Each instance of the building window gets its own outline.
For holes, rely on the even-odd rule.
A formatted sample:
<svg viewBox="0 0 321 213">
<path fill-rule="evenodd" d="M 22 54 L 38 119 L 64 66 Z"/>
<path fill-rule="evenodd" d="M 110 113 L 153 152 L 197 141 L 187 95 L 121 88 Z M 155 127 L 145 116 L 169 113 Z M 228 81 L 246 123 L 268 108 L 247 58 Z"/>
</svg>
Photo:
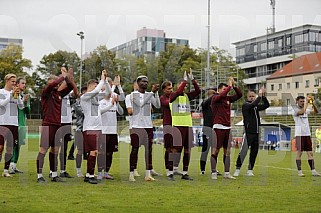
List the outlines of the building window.
<svg viewBox="0 0 321 213">
<path fill-rule="evenodd" d="M 279 84 L 279 86 L 278 90 L 281 91 L 282 89 L 282 84 Z"/>
<path fill-rule="evenodd" d="M 291 45 L 291 37 L 287 37 L 286 40 L 286 44 L 287 46 Z"/>
<path fill-rule="evenodd" d="M 308 88 L 310 87 L 310 80 L 306 80 L 305 83 L 305 87 Z"/>
<path fill-rule="evenodd" d="M 290 83 L 287 83 L 287 89 L 290 89 Z"/>
<path fill-rule="evenodd" d="M 279 39 L 278 42 L 278 46 L 279 48 L 283 46 L 282 43 L 283 45 L 283 39 Z"/>
<path fill-rule="evenodd" d="M 309 35 L 309 40 L 312 41 L 316 41 L 316 33 L 314 32 L 310 32 Z"/>
<path fill-rule="evenodd" d="M 261 46 L 261 51 L 265 51 L 267 48 L 267 44 L 265 43 L 261 43 L 260 48 Z"/>
<path fill-rule="evenodd" d="M 294 38 L 294 40 L 295 44 L 302 43 L 303 43 L 303 34 L 299 34 L 301 35 L 296 35 Z"/>
<path fill-rule="evenodd" d="M 268 44 L 268 49 L 271 49 L 269 50 L 274 49 L 274 41 L 269 41 Z"/>
<path fill-rule="evenodd" d="M 242 48 L 240 48 L 235 51 L 237 51 L 236 54 L 238 56 L 244 56 L 245 55 L 245 51 L 244 47 Z"/>
<path fill-rule="evenodd" d="M 304 33 L 303 36 L 304 42 L 308 42 L 309 40 L 309 34 L 308 33 Z"/>
<path fill-rule="evenodd" d="M 298 89 L 299 87 L 299 82 L 295 82 L 295 88 Z"/>
<path fill-rule="evenodd" d="M 253 51 L 256 52 L 257 52 L 257 47 L 256 43 L 253 47 Z"/>
<path fill-rule="evenodd" d="M 314 87 L 318 87 L 319 85 L 319 79 L 315 79 L 315 82 Z"/>
<path fill-rule="evenodd" d="M 289 106 L 291 105 L 291 103 L 290 99 L 286 99 L 286 105 Z"/>
<path fill-rule="evenodd" d="M 274 91 L 274 84 L 271 84 L 271 91 Z"/>
</svg>

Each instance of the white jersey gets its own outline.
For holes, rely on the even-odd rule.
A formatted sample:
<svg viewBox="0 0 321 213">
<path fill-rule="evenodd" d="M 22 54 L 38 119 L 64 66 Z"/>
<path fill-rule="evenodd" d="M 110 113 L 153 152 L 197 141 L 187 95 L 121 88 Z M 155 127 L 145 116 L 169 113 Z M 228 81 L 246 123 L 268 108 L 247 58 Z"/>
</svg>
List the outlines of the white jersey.
<svg viewBox="0 0 321 213">
<path fill-rule="evenodd" d="M 112 98 L 111 98 L 107 100 L 105 99 L 103 99 L 99 101 L 99 107 L 102 114 L 102 133 L 105 134 L 117 134 L 117 111 L 119 114 L 123 114 L 123 111 L 119 104 L 112 104 Z M 116 95 L 118 94 L 113 94 Z"/>
<path fill-rule="evenodd" d="M 14 99 L 12 95 L 12 91 L 8 91 L 4 89 L 0 89 L 0 125 L 7 125 L 18 126 L 18 108 L 21 109 L 25 108 L 24 107 L 24 105 L 20 95 L 19 95 L 17 99 Z"/>
<path fill-rule="evenodd" d="M 102 126 L 101 115 L 101 113 L 99 109 L 98 95 L 101 89 L 105 83 L 105 81 L 101 80 L 94 90 L 91 91 L 86 93 L 80 97 L 80 103 L 81 107 L 83 110 L 84 116 L 83 131 L 90 130 L 101 130 Z"/>
<path fill-rule="evenodd" d="M 156 108 L 160 108 L 160 100 L 157 92 L 155 97 L 154 98 L 154 93 L 150 92 L 140 93 L 139 91 L 135 91 L 131 93 L 131 99 L 133 112 L 132 119 L 132 128 L 152 128 L 153 126 L 151 116 L 151 109 L 152 105 L 156 107 Z"/>
<path fill-rule="evenodd" d="M 72 109 L 70 103 L 70 94 L 67 95 L 62 98 L 61 113 L 61 123 L 72 123 Z"/>
<path fill-rule="evenodd" d="M 302 115 L 297 115 L 297 112 L 301 110 L 296 104 L 294 107 L 293 105 L 293 118 L 295 122 L 295 136 L 311 136 L 310 128 L 309 124 L 308 115 L 311 112 L 310 109 L 307 109 L 305 113 Z"/>
<path fill-rule="evenodd" d="M 126 108 L 132 108 L 131 95 L 132 94 L 128 94 L 127 96 L 126 94 L 125 101 Z M 132 129 L 132 117 L 130 114 L 127 118 L 127 119 L 129 122 L 129 129 Z"/>
</svg>

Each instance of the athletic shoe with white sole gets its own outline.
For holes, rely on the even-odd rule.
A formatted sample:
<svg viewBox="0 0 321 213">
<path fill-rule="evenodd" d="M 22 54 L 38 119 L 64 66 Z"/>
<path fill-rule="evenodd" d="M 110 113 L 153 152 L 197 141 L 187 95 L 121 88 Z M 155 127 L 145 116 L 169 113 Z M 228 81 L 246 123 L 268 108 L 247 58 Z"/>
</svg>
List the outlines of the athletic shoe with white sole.
<svg viewBox="0 0 321 213">
<path fill-rule="evenodd" d="M 134 177 L 134 175 L 130 174 L 129 177 L 129 181 L 131 182 L 135 182 L 136 181 Z"/>
<path fill-rule="evenodd" d="M 236 169 L 233 175 L 234 177 L 238 177 L 240 174 L 240 169 Z"/>
<path fill-rule="evenodd" d="M 314 170 L 312 172 L 312 176 L 321 176 L 321 174 Z"/>
<path fill-rule="evenodd" d="M 254 170 L 248 170 L 246 174 L 246 176 L 254 176 L 253 171 Z"/>
<path fill-rule="evenodd" d="M 236 178 L 234 177 L 229 173 L 225 174 L 224 174 L 223 178 L 224 176 L 224 179 L 236 180 Z"/>
<path fill-rule="evenodd" d="M 134 169 L 134 177 L 140 177 L 141 176 L 136 169 L 135 171 Z"/>
<path fill-rule="evenodd" d="M 162 176 L 162 174 L 158 173 L 154 170 L 150 170 L 152 171 L 150 172 L 152 176 Z"/>
<path fill-rule="evenodd" d="M 151 176 L 145 176 L 144 180 L 147 181 L 156 181 L 156 179 L 155 179 Z"/>
<path fill-rule="evenodd" d="M 217 172 L 213 172 L 211 175 L 211 179 L 213 180 L 217 180 Z"/>
<path fill-rule="evenodd" d="M 4 177 L 10 177 L 10 178 L 14 176 L 12 176 L 7 172 L 5 172 L 1 175 Z"/>
<path fill-rule="evenodd" d="M 302 171 L 303 170 L 299 170 L 298 173 L 299 178 L 300 177 L 304 177 L 305 176 Z"/>
<path fill-rule="evenodd" d="M 84 177 L 82 173 L 77 173 L 77 177 L 82 178 Z"/>
</svg>

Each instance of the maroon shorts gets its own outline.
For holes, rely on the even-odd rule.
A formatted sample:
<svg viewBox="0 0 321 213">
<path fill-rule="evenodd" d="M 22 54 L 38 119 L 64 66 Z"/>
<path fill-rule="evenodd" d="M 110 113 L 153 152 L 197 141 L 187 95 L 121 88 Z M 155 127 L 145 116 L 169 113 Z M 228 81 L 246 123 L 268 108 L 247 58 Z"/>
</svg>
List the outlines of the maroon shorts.
<svg viewBox="0 0 321 213">
<path fill-rule="evenodd" d="M 118 135 L 116 134 L 103 134 L 102 136 L 102 140 L 100 140 L 101 142 L 99 146 L 99 151 L 108 152 L 118 152 Z"/>
<path fill-rule="evenodd" d="M 153 129 L 151 128 L 132 128 L 130 135 L 131 141 L 131 145 L 136 148 L 142 146 L 140 145 L 152 144 L 153 142 Z"/>
<path fill-rule="evenodd" d="M 306 151 L 312 151 L 312 144 L 311 137 L 309 136 L 296 136 L 296 144 L 297 150 Z"/>
<path fill-rule="evenodd" d="M 56 125 L 52 125 L 48 126 L 41 126 L 40 133 L 41 131 L 40 146 L 41 147 L 45 148 L 61 146 L 63 141 L 62 138 L 61 132 L 57 130 L 59 130 L 60 126 Z"/>
<path fill-rule="evenodd" d="M 9 147 L 13 147 L 17 144 L 18 140 L 18 126 L 8 125 L 4 125 L 0 126 L 0 145 L 3 146 L 4 146 L 6 140 L 7 145 L 5 146 Z"/>
<path fill-rule="evenodd" d="M 179 148 L 184 147 L 184 149 L 192 148 L 194 146 L 193 141 L 194 140 L 193 131 L 192 127 L 183 127 L 179 126 L 177 127 L 173 127 L 173 147 L 175 148 Z"/>
<path fill-rule="evenodd" d="M 88 130 L 83 132 L 85 133 L 83 134 L 84 138 L 84 144 L 85 152 L 88 152 L 98 150 L 98 144 L 100 144 L 100 140 L 102 139 L 101 135 L 102 135 L 100 130 Z"/>
<path fill-rule="evenodd" d="M 232 138 L 232 134 L 230 134 L 230 129 L 214 129 L 215 134 L 214 135 L 214 142 L 212 146 L 212 147 L 216 145 L 216 149 L 225 148 L 231 148 L 232 143 L 231 142 Z"/>
</svg>

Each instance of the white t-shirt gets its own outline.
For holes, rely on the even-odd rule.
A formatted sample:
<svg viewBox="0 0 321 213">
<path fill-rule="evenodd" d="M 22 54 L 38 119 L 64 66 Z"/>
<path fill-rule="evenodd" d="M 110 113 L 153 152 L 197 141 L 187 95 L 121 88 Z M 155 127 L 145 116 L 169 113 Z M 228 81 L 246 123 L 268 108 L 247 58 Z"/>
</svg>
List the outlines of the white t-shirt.
<svg viewBox="0 0 321 213">
<path fill-rule="evenodd" d="M 20 110 L 24 108 L 23 100 L 22 102 L 21 96 L 18 96 L 18 99 L 14 99 L 12 95 L 12 91 L 8 91 L 4 89 L 0 89 L 0 125 L 7 125 L 18 126 L 18 106 Z"/>
<path fill-rule="evenodd" d="M 297 115 L 297 112 L 301 110 L 296 104 L 294 107 L 293 105 L 293 118 L 295 122 L 295 136 L 311 136 L 309 122 L 308 118 L 308 114 L 310 114 L 311 110 L 309 109 L 307 109 L 305 113 L 302 115 Z"/>
<path fill-rule="evenodd" d="M 151 109 L 152 105 L 156 107 L 156 108 L 160 108 L 160 102 L 159 97 L 157 92 L 155 97 L 154 98 L 154 93 L 150 92 L 140 93 L 139 91 L 135 91 L 131 93 L 131 100 L 133 112 L 132 119 L 132 128 L 152 128 L 153 126 L 151 116 Z"/>
<path fill-rule="evenodd" d="M 90 130 L 101 130 L 102 126 L 101 115 L 101 113 L 99 109 L 98 95 L 105 82 L 106 81 L 101 80 L 94 90 L 91 91 L 86 93 L 80 97 L 80 104 L 83 110 L 84 116 L 83 131 Z"/>
<path fill-rule="evenodd" d="M 72 111 L 70 103 L 70 94 L 67 95 L 62 98 L 61 113 L 61 123 L 71 123 L 72 121 L 72 115 L 71 111 Z"/>
<path fill-rule="evenodd" d="M 128 94 L 127 96 L 126 94 L 125 101 L 126 108 L 132 108 L 131 95 L 132 94 Z M 129 129 L 132 129 L 132 117 L 130 114 L 127 118 L 127 119 L 129 122 Z"/>
<path fill-rule="evenodd" d="M 117 134 L 117 111 L 118 109 L 117 104 L 112 105 L 112 99 L 110 98 L 109 100 L 103 99 L 99 101 L 99 107 L 102 114 L 102 133 L 105 134 Z M 121 113 L 119 112 L 121 115 L 122 113 L 121 111 Z"/>
</svg>

